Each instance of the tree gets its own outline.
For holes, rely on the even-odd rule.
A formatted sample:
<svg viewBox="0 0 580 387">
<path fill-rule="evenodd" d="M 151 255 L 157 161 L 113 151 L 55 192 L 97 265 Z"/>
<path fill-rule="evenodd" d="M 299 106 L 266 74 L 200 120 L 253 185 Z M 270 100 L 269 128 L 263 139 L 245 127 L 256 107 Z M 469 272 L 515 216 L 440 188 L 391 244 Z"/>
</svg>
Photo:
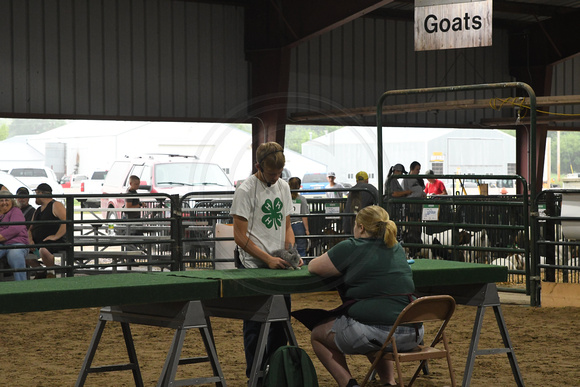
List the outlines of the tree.
<svg viewBox="0 0 580 387">
<path fill-rule="evenodd" d="M 10 137 L 18 135 L 22 135 L 39 134 L 56 128 L 62 126 L 66 124 L 66 120 L 53 120 L 31 119 L 14 119 L 10 125 L 9 136 Z"/>
<path fill-rule="evenodd" d="M 0 126 L 0 141 L 2 141 L 8 138 L 9 134 L 9 128 L 7 124 L 5 123 L 1 125 Z"/>
<path fill-rule="evenodd" d="M 560 137 L 560 169 L 562 174 L 572 173 L 572 172 L 576 173 L 580 172 L 580 161 L 577 157 L 580 151 L 580 132 L 561 132 Z M 554 173 L 557 169 L 556 161 L 557 159 L 557 133 L 554 131 L 550 131 L 548 135 L 552 140 L 551 153 L 550 151 L 552 162 L 552 169 Z"/>
<path fill-rule="evenodd" d="M 288 125 L 286 128 L 285 143 L 285 147 L 295 151 L 301 154 L 301 147 L 303 143 L 342 128 L 337 126 L 316 126 L 312 125 L 308 126 Z"/>
</svg>

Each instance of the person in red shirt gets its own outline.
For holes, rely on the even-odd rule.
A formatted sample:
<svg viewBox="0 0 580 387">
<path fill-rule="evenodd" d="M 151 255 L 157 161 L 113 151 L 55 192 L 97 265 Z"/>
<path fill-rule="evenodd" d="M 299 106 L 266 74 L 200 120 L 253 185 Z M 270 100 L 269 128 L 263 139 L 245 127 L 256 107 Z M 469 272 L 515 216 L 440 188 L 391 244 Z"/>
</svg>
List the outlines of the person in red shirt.
<svg viewBox="0 0 580 387">
<path fill-rule="evenodd" d="M 437 179 L 433 178 L 427 178 L 428 182 L 425 187 L 425 193 L 429 195 L 448 195 L 445 186 L 443 182 Z M 431 170 L 429 170 L 424 174 L 429 175 L 434 175 L 434 172 Z"/>
</svg>

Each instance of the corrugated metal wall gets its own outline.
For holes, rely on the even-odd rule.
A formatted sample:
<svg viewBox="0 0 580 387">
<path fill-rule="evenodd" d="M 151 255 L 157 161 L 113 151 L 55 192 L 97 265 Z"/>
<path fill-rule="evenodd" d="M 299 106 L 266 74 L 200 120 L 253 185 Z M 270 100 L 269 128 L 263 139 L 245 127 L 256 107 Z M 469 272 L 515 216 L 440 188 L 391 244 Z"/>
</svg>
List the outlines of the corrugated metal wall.
<svg viewBox="0 0 580 387">
<path fill-rule="evenodd" d="M 376 106 L 379 98 L 385 91 L 400 89 L 463 85 L 514 81 L 509 75 L 508 60 L 508 39 L 506 31 L 495 29 L 492 47 L 420 52 L 415 52 L 413 45 L 413 23 L 408 22 L 367 18 L 362 18 L 306 43 L 296 49 L 293 56 L 291 83 L 292 103 L 290 107 L 293 112 L 305 111 L 305 96 L 308 95 L 311 110 L 324 110 L 354 107 Z M 476 122 L 483 118 L 497 117 L 501 114 L 488 109 L 477 111 L 473 110 L 388 116 L 387 121 L 394 125 L 428 124 L 433 125 L 460 122 Z M 510 95 L 510 91 L 505 90 L 492 93 L 479 92 L 475 94 L 455 93 L 413 97 L 406 100 L 402 98 L 389 98 L 386 103 L 403 103 L 430 102 L 471 98 L 487 98 Z M 374 117 L 366 117 L 362 123 L 373 125 L 376 121 Z"/>
<path fill-rule="evenodd" d="M 552 82 L 551 95 L 553 96 L 572 95 L 580 95 L 580 53 L 564 60 L 552 66 Z M 580 114 L 580 106 L 576 105 L 566 105 L 562 106 L 555 106 L 550 109 L 551 112 L 561 114 Z M 562 123 L 557 126 L 572 127 L 578 127 L 578 123 Z"/>
<path fill-rule="evenodd" d="M 249 66 L 244 57 L 244 11 L 242 7 L 169 0 L 1 0 L 0 8 L 0 116 L 55 116 L 76 118 L 157 119 L 163 120 L 224 121 L 233 117 L 244 117 L 249 90 Z M 369 18 L 362 18 L 301 45 L 293 50 L 290 81 L 290 112 L 343 107 L 374 106 L 383 91 L 394 89 L 456 85 L 509 81 L 507 35 L 500 30 L 494 30 L 494 46 L 485 48 L 422 52 L 413 52 L 413 23 Z M 499 114 L 483 110 L 388 116 L 388 123 L 396 125 L 428 124 L 443 125 L 455 122 L 476 122 L 484 116 L 490 118 Z M 504 96 L 507 91 L 468 96 L 464 93 L 413 98 L 407 102 Z M 375 124 L 375 117 L 367 117 L 361 124 Z"/>
<path fill-rule="evenodd" d="M 241 7 L 203 4 L 179 1 L 146 0 L 1 0 L 0 8 L 0 116 L 58 115 L 71 117 L 159 119 L 212 119 L 241 114 L 236 109 L 248 96 L 248 65 L 245 60 L 243 35 L 244 11 Z"/>
</svg>

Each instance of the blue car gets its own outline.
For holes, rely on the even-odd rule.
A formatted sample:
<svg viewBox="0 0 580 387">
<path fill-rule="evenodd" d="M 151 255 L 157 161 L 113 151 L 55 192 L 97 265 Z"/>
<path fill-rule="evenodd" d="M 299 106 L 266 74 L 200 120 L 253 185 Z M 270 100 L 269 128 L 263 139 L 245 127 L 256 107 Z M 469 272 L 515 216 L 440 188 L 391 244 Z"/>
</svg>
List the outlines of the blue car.
<svg viewBox="0 0 580 387">
<path fill-rule="evenodd" d="M 301 188 L 303 190 L 309 190 L 314 189 L 318 190 L 323 189 L 328 185 L 327 174 L 325 173 L 308 173 L 303 176 Z M 322 197 L 326 195 L 326 192 L 322 192 L 318 193 L 314 192 L 306 192 L 301 195 L 308 196 L 313 196 Z"/>
</svg>

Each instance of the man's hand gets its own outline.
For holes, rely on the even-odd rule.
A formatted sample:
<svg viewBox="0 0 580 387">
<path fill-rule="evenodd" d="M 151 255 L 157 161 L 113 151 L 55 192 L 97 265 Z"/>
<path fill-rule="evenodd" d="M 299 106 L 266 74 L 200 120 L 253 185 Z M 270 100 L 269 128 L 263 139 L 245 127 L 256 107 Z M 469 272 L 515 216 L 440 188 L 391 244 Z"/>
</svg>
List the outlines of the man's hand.
<svg viewBox="0 0 580 387">
<path fill-rule="evenodd" d="M 55 241 L 59 239 L 54 235 L 51 235 L 47 236 L 47 237 L 42 240 L 44 241 Z"/>
<path fill-rule="evenodd" d="M 268 262 L 268 268 L 273 269 L 285 269 L 290 266 L 290 264 L 281 258 L 277 257 L 270 256 L 270 258 Z"/>
</svg>

